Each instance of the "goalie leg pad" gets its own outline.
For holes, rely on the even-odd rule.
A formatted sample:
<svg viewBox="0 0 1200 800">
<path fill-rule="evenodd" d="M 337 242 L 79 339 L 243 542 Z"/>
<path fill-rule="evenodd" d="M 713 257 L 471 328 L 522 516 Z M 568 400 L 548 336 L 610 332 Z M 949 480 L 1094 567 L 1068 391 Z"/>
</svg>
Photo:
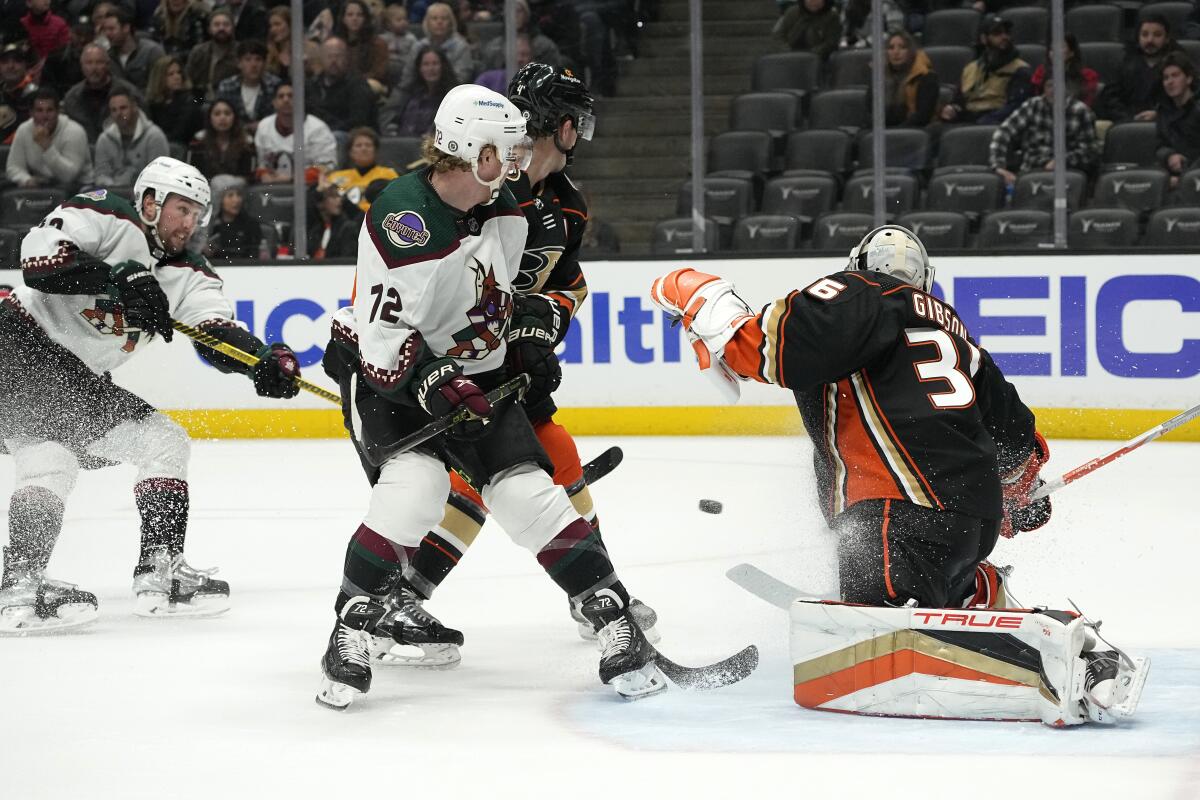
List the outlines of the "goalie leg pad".
<svg viewBox="0 0 1200 800">
<path fill-rule="evenodd" d="M 1085 620 L 1072 612 L 1055 611 L 893 608 L 798 600 L 790 608 L 794 701 L 807 708 L 871 715 L 931 718 L 1036 721 L 1057 727 L 1080 724 L 1095 717 L 1085 693 L 1086 660 L 1081 653 L 1091 640 Z M 1131 715 L 1146 671 L 1131 667 L 1119 714 Z"/>
</svg>

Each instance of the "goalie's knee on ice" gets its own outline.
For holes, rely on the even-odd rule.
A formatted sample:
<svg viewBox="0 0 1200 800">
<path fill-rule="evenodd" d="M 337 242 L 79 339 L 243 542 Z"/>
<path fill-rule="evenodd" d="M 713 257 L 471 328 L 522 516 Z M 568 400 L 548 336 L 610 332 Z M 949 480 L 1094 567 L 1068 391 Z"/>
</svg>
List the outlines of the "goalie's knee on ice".
<svg viewBox="0 0 1200 800">
<path fill-rule="evenodd" d="M 12 452 L 14 463 L 17 490 L 29 487 L 41 487 L 51 492 L 65 502 L 75 485 L 79 469 L 78 459 L 69 449 L 57 442 L 46 441 L 14 448 Z"/>
<path fill-rule="evenodd" d="M 496 520 L 517 544 L 536 554 L 560 532 L 579 517 L 562 487 L 555 484 L 547 473 L 532 463 L 524 463 L 499 473 L 483 490 L 483 499 Z"/>
<path fill-rule="evenodd" d="M 433 457 L 421 453 L 407 452 L 389 459 L 382 468 L 379 479 L 373 488 L 364 524 L 386 538 L 402 546 L 417 547 L 426 533 L 436 527 L 442 520 L 445 501 L 450 488 L 450 481 L 444 465 Z"/>
</svg>

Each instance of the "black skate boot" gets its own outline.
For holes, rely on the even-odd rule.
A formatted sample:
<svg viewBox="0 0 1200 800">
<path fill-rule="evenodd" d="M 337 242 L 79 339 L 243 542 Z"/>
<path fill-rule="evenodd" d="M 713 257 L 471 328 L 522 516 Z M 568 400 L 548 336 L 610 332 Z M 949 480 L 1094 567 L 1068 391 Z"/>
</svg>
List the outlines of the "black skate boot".
<svg viewBox="0 0 1200 800">
<path fill-rule="evenodd" d="M 667 689 L 666 679 L 655 663 L 656 652 L 634 620 L 629 610 L 623 607 L 620 598 L 610 589 L 602 589 L 583 603 L 580 612 L 592 624 L 602 648 L 598 674 L 603 683 L 612 685 L 621 696 L 631 699 L 639 699 Z"/>
<path fill-rule="evenodd" d="M 343 710 L 350 705 L 358 694 L 369 692 L 372 676 L 367 639 L 385 612 L 382 605 L 364 596 L 350 598 L 343 606 L 321 662 L 323 678 L 315 698 L 318 704 L 337 710 Z"/>
<path fill-rule="evenodd" d="M 446 627 L 423 607 L 424 598 L 407 579 L 401 577 L 383 604 L 387 611 L 377 627 L 377 637 L 372 644 L 372 660 L 382 665 L 445 668 L 456 666 L 461 660 L 459 648 L 464 642 L 463 634 L 457 630 Z M 420 654 L 404 649 L 400 646 L 411 646 L 417 648 Z"/>
<path fill-rule="evenodd" d="M 211 577 L 218 569 L 196 569 L 187 564 L 182 554 L 172 555 L 164 549 L 155 551 L 135 568 L 133 586 L 135 597 L 134 613 L 139 616 L 152 618 L 186 616 L 214 616 L 229 610 L 229 583 Z"/>
<path fill-rule="evenodd" d="M 1083 679 L 1083 702 L 1091 721 L 1111 725 L 1121 718 L 1133 716 L 1149 670 L 1149 660 L 1144 658 L 1124 659 L 1118 650 L 1084 651 L 1081 656 L 1085 664 Z"/>
<path fill-rule="evenodd" d="M 98 604 L 96 596 L 71 584 L 46 578 L 43 571 L 15 558 L 9 549 L 5 548 L 5 567 L 0 582 L 0 635 L 19 635 L 33 633 L 49 633 L 79 627 L 94 622 L 98 616 Z"/>
<path fill-rule="evenodd" d="M 628 610 L 635 623 L 643 633 L 650 644 L 656 644 L 662 639 L 656 628 L 657 614 L 653 609 L 639 599 L 631 597 Z M 569 608 L 572 619 L 576 622 L 579 635 L 584 640 L 593 641 L 597 640 L 597 634 L 591 623 L 582 614 L 579 606 L 569 601 Z"/>
</svg>

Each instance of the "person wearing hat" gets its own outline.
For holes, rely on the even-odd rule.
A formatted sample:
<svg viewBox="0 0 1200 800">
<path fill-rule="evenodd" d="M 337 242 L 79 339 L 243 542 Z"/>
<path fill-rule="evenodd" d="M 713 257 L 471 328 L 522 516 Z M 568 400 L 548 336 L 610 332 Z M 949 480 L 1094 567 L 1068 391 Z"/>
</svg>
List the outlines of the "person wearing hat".
<svg viewBox="0 0 1200 800">
<path fill-rule="evenodd" d="M 0 52 L 0 142 L 10 143 L 19 125 L 29 119 L 34 95 L 38 88 L 31 68 L 36 62 L 36 56 L 23 39 L 7 43 Z"/>
<path fill-rule="evenodd" d="M 216 260 L 245 259 L 258 257 L 262 238 L 262 226 L 248 214 L 244 206 L 246 183 L 244 179 L 230 175 L 217 175 L 211 180 L 212 196 L 217 213 L 210 229 L 205 254 Z"/>
<path fill-rule="evenodd" d="M 983 16 L 979 30 L 978 41 L 979 57 L 964 67 L 954 101 L 943 107 L 941 114 L 943 120 L 949 122 L 987 124 L 999 124 L 1031 95 L 1031 66 L 1019 57 L 1011 36 L 1012 22 L 998 15 Z"/>
</svg>

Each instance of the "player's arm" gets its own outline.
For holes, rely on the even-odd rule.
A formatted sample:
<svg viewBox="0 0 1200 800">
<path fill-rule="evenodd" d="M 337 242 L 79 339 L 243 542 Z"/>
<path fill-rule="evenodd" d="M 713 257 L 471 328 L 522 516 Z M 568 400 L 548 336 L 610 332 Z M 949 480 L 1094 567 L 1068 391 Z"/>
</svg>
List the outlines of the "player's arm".
<svg viewBox="0 0 1200 800">
<path fill-rule="evenodd" d="M 104 294 L 108 286 L 113 267 L 98 255 L 107 230 L 110 226 L 136 223 L 119 220 L 109 220 L 91 209 L 72 207 L 69 202 L 53 211 L 23 238 L 20 253 L 20 263 L 24 282 L 28 287 L 50 294 Z"/>
<path fill-rule="evenodd" d="M 161 265 L 160 274 L 179 299 L 173 311 L 175 318 L 187 325 L 198 328 L 214 338 L 257 357 L 259 362 L 252 367 L 197 342 L 193 343 L 198 355 L 224 374 L 245 374 L 253 381 L 257 395 L 276 398 L 292 398 L 300 392 L 295 379 L 300 377 L 300 368 L 294 352 L 284 343 L 267 344 L 250 332 L 242 322 L 235 320 L 232 305 L 223 292 L 223 282 L 202 256 L 187 253 L 174 262 Z"/>
</svg>

